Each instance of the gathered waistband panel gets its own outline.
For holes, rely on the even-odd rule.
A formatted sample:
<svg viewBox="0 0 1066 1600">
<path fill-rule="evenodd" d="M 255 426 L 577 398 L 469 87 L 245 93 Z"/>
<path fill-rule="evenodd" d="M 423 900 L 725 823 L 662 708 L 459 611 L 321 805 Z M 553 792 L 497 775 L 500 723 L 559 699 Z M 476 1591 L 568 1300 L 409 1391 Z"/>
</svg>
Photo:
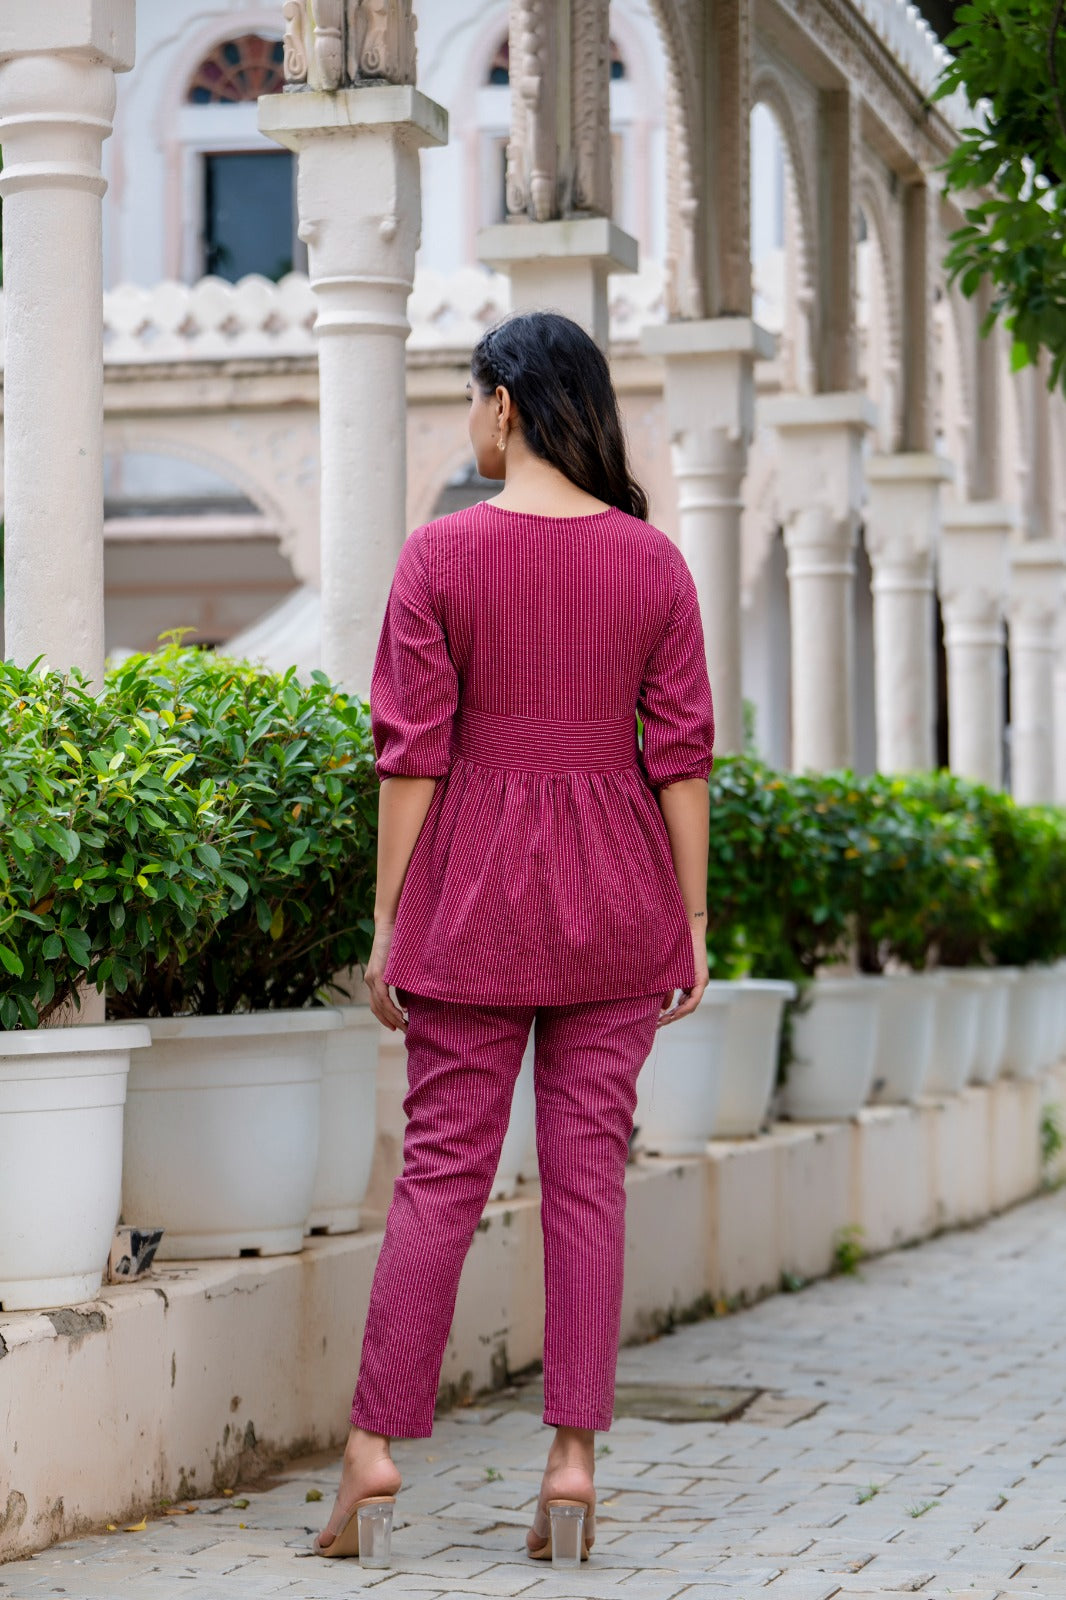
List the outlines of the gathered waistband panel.
<svg viewBox="0 0 1066 1600">
<path fill-rule="evenodd" d="M 636 716 L 578 723 L 467 710 L 462 713 L 456 724 L 455 745 L 456 753 L 476 763 L 504 768 L 548 772 L 622 770 L 637 764 Z"/>
</svg>

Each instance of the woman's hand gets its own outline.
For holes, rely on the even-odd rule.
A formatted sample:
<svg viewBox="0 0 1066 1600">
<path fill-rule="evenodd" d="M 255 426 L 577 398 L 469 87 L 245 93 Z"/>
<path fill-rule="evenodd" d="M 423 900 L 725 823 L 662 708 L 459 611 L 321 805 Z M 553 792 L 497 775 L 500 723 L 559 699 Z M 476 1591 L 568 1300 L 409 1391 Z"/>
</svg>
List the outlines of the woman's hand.
<svg viewBox="0 0 1066 1600">
<path fill-rule="evenodd" d="M 375 1017 L 391 1031 L 407 1031 L 407 1018 L 394 1001 L 384 978 L 384 972 L 393 936 L 393 924 L 376 924 L 372 948 L 363 978 L 370 995 L 370 1007 Z"/>
<path fill-rule="evenodd" d="M 656 1026 L 661 1027 L 693 1012 L 699 1004 L 709 981 L 709 976 L 706 945 L 706 922 L 704 918 L 690 924 L 693 947 L 695 982 L 691 988 L 680 991 L 682 998 L 676 1005 L 672 1004 L 673 994 L 664 997 L 663 1008 Z"/>
</svg>

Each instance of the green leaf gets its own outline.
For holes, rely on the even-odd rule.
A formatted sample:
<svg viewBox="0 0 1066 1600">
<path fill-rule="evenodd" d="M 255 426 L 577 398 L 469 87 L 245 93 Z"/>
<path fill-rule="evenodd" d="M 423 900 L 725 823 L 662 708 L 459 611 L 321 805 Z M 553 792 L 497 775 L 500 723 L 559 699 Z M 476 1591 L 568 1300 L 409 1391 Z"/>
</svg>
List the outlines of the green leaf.
<svg viewBox="0 0 1066 1600">
<path fill-rule="evenodd" d="M 53 933 L 44 940 L 41 948 L 43 958 L 48 961 L 56 960 L 63 953 L 63 938 L 57 933 Z"/>
<path fill-rule="evenodd" d="M 207 843 L 203 843 L 196 846 L 196 853 L 202 862 L 213 870 L 217 870 L 221 865 L 221 856 L 215 847 Z"/>
<path fill-rule="evenodd" d="M 8 973 L 16 977 L 23 977 L 24 967 L 22 960 L 15 951 L 0 943 L 0 963 Z"/>
<path fill-rule="evenodd" d="M 277 942 L 281 938 L 285 924 L 285 918 L 283 906 L 279 905 L 276 909 L 270 923 L 269 934 L 272 941 Z"/>
</svg>

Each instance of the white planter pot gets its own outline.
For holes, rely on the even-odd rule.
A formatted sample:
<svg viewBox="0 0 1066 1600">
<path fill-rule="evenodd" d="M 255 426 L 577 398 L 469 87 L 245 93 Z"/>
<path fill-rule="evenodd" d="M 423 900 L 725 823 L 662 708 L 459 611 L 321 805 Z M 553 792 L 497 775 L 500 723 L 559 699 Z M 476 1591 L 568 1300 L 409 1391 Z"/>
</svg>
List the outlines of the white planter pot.
<svg viewBox="0 0 1066 1600">
<path fill-rule="evenodd" d="M 508 1128 L 502 1147 L 496 1175 L 490 1197 L 494 1199 L 505 1199 L 514 1195 L 519 1179 L 533 1179 L 537 1173 L 535 1125 L 534 1040 L 531 1032 L 515 1087 Z"/>
<path fill-rule="evenodd" d="M 1025 1080 L 1037 1078 L 1042 1071 L 1048 1036 L 1049 991 L 1045 978 L 1045 968 L 1026 967 L 1019 970 L 1009 992 L 1007 1038 L 1003 1067 L 1004 1076 Z"/>
<path fill-rule="evenodd" d="M 1002 1072 L 1007 1044 L 1011 988 L 1017 977 L 1017 969 L 1004 967 L 990 969 L 987 982 L 980 993 L 976 1047 L 970 1079 L 971 1083 L 988 1085 L 996 1081 Z"/>
<path fill-rule="evenodd" d="M 1051 1068 L 1059 1058 L 1059 1038 L 1061 1027 L 1061 977 L 1056 966 L 1041 966 L 1035 969 L 1039 973 L 1038 1000 L 1039 1032 L 1038 1059 L 1038 1072 L 1042 1074 Z"/>
<path fill-rule="evenodd" d="M 1054 963 L 1052 970 L 1057 976 L 1056 992 L 1058 1025 L 1055 1031 L 1053 1064 L 1062 1059 L 1066 1051 L 1066 961 L 1060 960 Z"/>
<path fill-rule="evenodd" d="M 360 1227 L 360 1213 L 370 1179 L 375 1146 L 377 1067 L 382 1027 L 367 1004 L 334 1008 L 341 1025 L 325 1033 L 321 1087 L 319 1151 L 308 1230 L 332 1234 L 354 1232 Z"/>
<path fill-rule="evenodd" d="M 714 1139 L 753 1137 L 764 1123 L 776 1079 L 781 1021 L 785 1002 L 796 997 L 795 985 L 786 981 L 745 979 L 726 984 L 710 983 L 708 989 L 724 988 L 733 991 L 733 1003 L 728 1009 L 723 1065 L 718 1106 L 713 1129 Z"/>
<path fill-rule="evenodd" d="M 937 996 L 932 1054 L 925 1088 L 928 1094 L 957 1094 L 969 1083 L 976 1055 L 983 993 L 990 981 L 990 973 L 974 969 L 945 969 L 943 973 L 944 981 Z"/>
<path fill-rule="evenodd" d="M 669 1156 L 702 1154 L 715 1129 L 724 1067 L 727 1019 L 735 999 L 735 986 L 729 983 L 708 986 L 695 1013 L 656 1032 L 655 1046 L 638 1079 L 635 1121 L 640 1147 L 651 1153 Z"/>
<path fill-rule="evenodd" d="M 937 994 L 943 980 L 939 972 L 888 974 L 883 980 L 876 1061 L 870 1101 L 874 1103 L 913 1104 L 925 1090 L 933 1046 Z"/>
<path fill-rule="evenodd" d="M 793 1054 L 780 1100 L 783 1113 L 795 1120 L 841 1120 L 854 1116 L 866 1101 L 872 1085 L 876 1059 L 880 1000 L 884 985 L 881 979 L 863 976 L 819 977 L 812 986 L 804 1008 L 793 1019 Z"/>
<path fill-rule="evenodd" d="M 246 1251 L 265 1255 L 300 1251 L 311 1208 L 317 1168 L 325 1034 L 341 1025 L 337 1011 L 325 1009 L 150 1020 L 152 1047 L 136 1058 L 130 1074 L 126 1122 L 122 1208 L 126 1223 L 160 1226 L 165 1230 L 158 1259 L 187 1259 L 234 1256 Z"/>
<path fill-rule="evenodd" d="M 144 1051 L 151 1041 L 148 1028 L 136 1023 L 76 1026 L 0 1033 L 0 1304 L 6 1312 L 75 1303 L 93 1297 L 100 1287 L 119 1210 L 122 1164 L 123 1116 L 131 1051 Z"/>
</svg>

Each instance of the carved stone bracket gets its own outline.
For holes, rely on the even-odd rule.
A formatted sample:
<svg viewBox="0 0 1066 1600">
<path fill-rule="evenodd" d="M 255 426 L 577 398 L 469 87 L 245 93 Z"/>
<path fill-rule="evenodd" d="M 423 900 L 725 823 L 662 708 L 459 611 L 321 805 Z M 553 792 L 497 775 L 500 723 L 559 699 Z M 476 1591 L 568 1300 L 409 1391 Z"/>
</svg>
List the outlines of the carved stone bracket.
<svg viewBox="0 0 1066 1600">
<path fill-rule="evenodd" d="M 610 107 L 609 102 L 609 14 L 606 0 L 511 0 L 510 29 L 512 102 L 512 126 L 507 155 L 507 202 L 509 215 L 544 222 L 570 215 L 611 215 Z M 569 71 L 560 57 L 569 49 Z"/>
<path fill-rule="evenodd" d="M 416 80 L 416 23 L 411 0 L 285 0 L 283 11 L 285 19 L 284 64 L 287 87 L 329 91 L 375 83 L 414 84 Z"/>
</svg>

